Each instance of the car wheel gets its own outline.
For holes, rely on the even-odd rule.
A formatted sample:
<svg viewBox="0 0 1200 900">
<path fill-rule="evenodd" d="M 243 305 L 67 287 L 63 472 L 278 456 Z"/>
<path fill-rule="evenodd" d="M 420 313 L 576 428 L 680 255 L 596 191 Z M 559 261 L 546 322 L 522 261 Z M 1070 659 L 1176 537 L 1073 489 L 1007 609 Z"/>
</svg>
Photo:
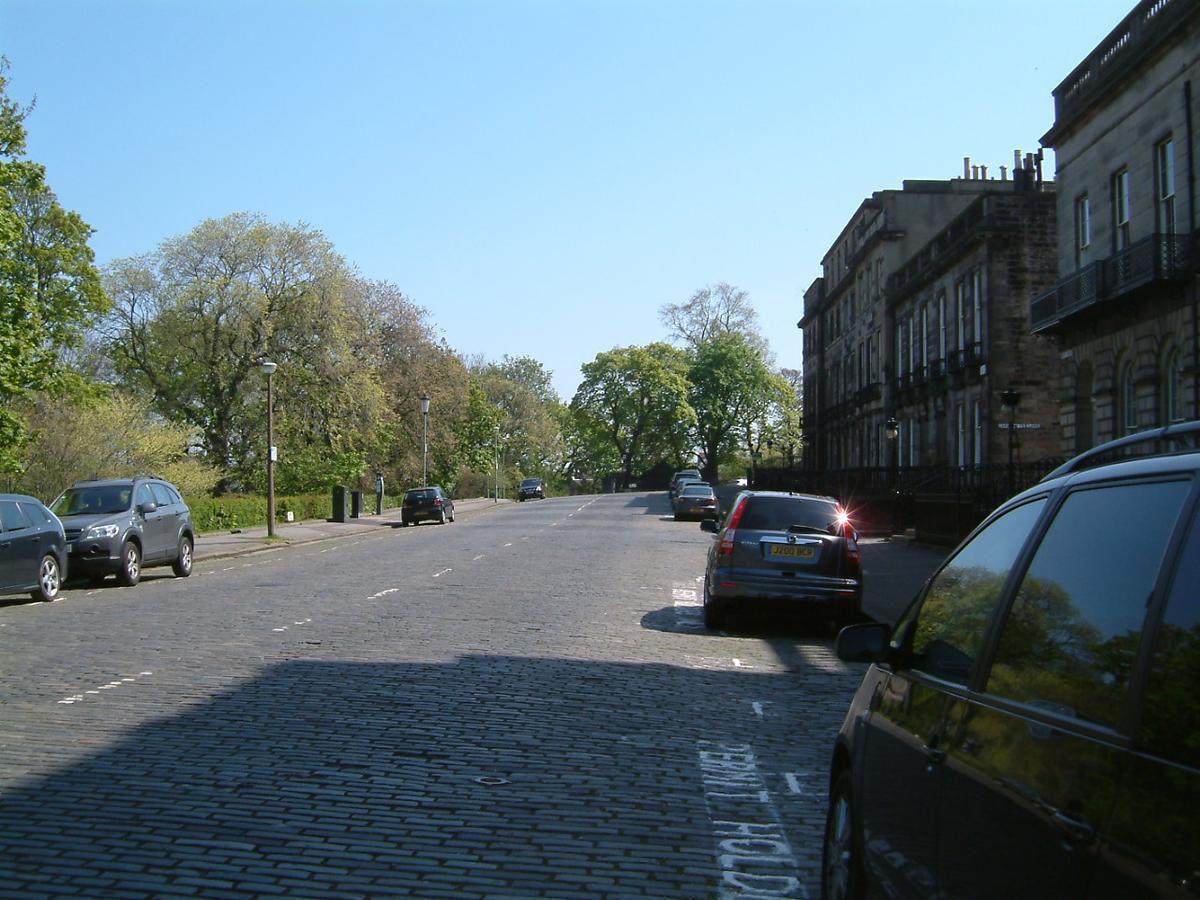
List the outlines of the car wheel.
<svg viewBox="0 0 1200 900">
<path fill-rule="evenodd" d="M 438 523 L 442 525 L 447 524 L 447 515 L 445 510 L 440 511 Z"/>
<path fill-rule="evenodd" d="M 822 865 L 822 897 L 828 900 L 862 900 L 865 890 L 861 854 L 861 839 L 857 832 L 857 824 L 854 820 L 854 807 L 852 800 L 850 770 L 846 769 L 839 776 L 832 789 L 824 834 Z"/>
<path fill-rule="evenodd" d="M 187 577 L 191 574 L 193 562 L 193 543 L 191 538 L 185 535 L 181 538 L 176 558 L 172 564 L 172 568 L 175 575 L 179 577 Z"/>
<path fill-rule="evenodd" d="M 52 554 L 47 554 L 42 559 L 39 568 L 37 585 L 31 593 L 32 599 L 44 602 L 50 602 L 56 599 L 61 589 L 61 570 L 56 557 Z"/>
<path fill-rule="evenodd" d="M 453 512 L 451 512 L 449 516 L 449 520 L 452 524 L 455 520 L 455 518 Z"/>
<path fill-rule="evenodd" d="M 706 582 L 703 591 L 703 616 L 705 627 L 711 630 L 717 630 L 727 627 L 729 619 L 727 609 L 723 604 L 719 604 L 710 597 Z"/>
<path fill-rule="evenodd" d="M 523 497 L 519 497 L 519 502 L 523 503 L 525 500 L 526 499 L 522 496 Z"/>
<path fill-rule="evenodd" d="M 125 586 L 135 586 L 140 579 L 141 563 L 141 554 L 137 545 L 131 541 L 126 541 L 122 547 L 121 558 L 121 567 L 118 573 L 118 581 Z"/>
</svg>

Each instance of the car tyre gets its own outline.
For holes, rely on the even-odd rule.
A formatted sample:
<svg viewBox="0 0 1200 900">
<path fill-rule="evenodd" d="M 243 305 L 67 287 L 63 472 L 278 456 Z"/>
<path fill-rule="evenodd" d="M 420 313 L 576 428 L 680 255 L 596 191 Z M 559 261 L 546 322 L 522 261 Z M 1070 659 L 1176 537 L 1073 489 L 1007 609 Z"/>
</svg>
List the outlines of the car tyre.
<svg viewBox="0 0 1200 900">
<path fill-rule="evenodd" d="M 189 577 L 192 571 L 193 561 L 193 552 L 194 548 L 192 539 L 186 535 L 181 537 L 177 554 L 175 559 L 172 564 L 172 569 L 175 575 L 179 577 Z"/>
<path fill-rule="evenodd" d="M 38 584 L 30 594 L 34 600 L 45 602 L 52 602 L 57 598 L 61 589 L 62 575 L 57 558 L 52 554 L 45 554 L 40 563 L 38 573 Z"/>
<path fill-rule="evenodd" d="M 720 630 L 729 626 L 729 613 L 726 605 L 719 603 L 710 597 L 706 583 L 703 592 L 703 616 L 705 627 L 710 630 Z"/>
<path fill-rule="evenodd" d="M 447 522 L 447 515 L 445 510 L 440 511 L 438 523 L 444 526 Z"/>
<path fill-rule="evenodd" d="M 831 793 L 824 834 L 821 876 L 821 896 L 827 900 L 862 900 L 865 894 L 864 874 L 862 866 L 862 842 L 855 819 L 855 809 L 852 800 L 851 772 L 848 768 L 843 770 L 834 783 Z"/>
<path fill-rule="evenodd" d="M 141 553 L 136 543 L 127 540 L 122 546 L 121 555 L 121 566 L 118 572 L 118 581 L 123 585 L 129 587 L 136 585 L 140 581 L 141 567 Z"/>
</svg>

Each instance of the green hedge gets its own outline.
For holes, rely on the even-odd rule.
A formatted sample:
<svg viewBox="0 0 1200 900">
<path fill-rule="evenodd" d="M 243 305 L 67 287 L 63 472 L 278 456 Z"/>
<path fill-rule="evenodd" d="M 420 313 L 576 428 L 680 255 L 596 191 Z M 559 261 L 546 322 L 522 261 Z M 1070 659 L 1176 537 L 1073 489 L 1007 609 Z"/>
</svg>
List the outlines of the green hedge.
<svg viewBox="0 0 1200 900">
<path fill-rule="evenodd" d="M 255 527 L 265 527 L 267 520 L 267 497 L 255 495 L 225 495 L 217 498 L 187 499 L 196 529 L 200 533 Z M 294 521 L 318 519 L 329 519 L 332 515 L 332 492 L 325 494 L 276 497 L 276 522 L 286 522 L 288 511 L 292 512 Z M 375 495 L 363 493 L 364 513 L 373 515 L 375 506 Z M 385 497 L 385 509 L 389 499 Z"/>
</svg>

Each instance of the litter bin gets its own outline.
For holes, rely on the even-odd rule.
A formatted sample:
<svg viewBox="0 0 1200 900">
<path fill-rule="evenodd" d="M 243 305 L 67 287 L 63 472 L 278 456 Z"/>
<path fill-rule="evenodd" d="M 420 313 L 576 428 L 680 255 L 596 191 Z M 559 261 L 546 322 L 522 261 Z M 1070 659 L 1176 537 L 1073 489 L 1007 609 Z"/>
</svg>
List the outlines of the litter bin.
<svg viewBox="0 0 1200 900">
<path fill-rule="evenodd" d="M 351 505 L 350 518 L 361 518 L 363 514 L 363 491 L 358 489 L 350 490 L 351 498 Z"/>
<path fill-rule="evenodd" d="M 348 517 L 348 502 L 349 500 L 347 488 L 341 485 L 337 485 L 333 487 L 332 503 L 332 521 L 337 522 L 346 522 Z"/>
</svg>

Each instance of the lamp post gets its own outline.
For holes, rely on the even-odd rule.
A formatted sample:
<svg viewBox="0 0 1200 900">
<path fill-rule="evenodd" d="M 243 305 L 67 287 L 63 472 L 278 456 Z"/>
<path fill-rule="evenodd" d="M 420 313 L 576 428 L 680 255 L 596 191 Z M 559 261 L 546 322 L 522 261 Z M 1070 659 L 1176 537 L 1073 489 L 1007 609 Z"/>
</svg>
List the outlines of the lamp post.
<svg viewBox="0 0 1200 900">
<path fill-rule="evenodd" d="M 273 471 L 276 454 L 276 449 L 273 442 L 273 375 L 277 368 L 277 363 L 263 357 L 259 363 L 260 369 L 265 373 L 267 380 L 267 441 L 268 445 L 267 464 L 267 494 L 268 510 L 267 533 L 269 538 L 273 538 L 275 534 L 275 512 L 274 475 Z"/>
<path fill-rule="evenodd" d="M 892 524 L 891 529 L 893 534 L 897 529 L 898 507 L 898 493 L 897 488 L 899 437 L 900 430 L 898 420 L 893 416 L 889 416 L 885 424 L 885 434 L 889 448 L 888 481 L 888 490 L 890 499 Z"/>
<path fill-rule="evenodd" d="M 1020 392 L 1010 388 L 1002 391 L 1000 397 L 1003 411 L 1007 411 L 1009 415 L 1008 432 L 1008 462 L 1007 466 L 1008 484 L 1008 491 L 1009 495 L 1013 494 L 1015 481 L 1013 465 L 1014 461 L 1014 451 L 1016 440 L 1016 415 L 1021 396 Z"/>
<path fill-rule="evenodd" d="M 495 432 L 494 453 L 495 473 L 495 484 L 494 503 L 498 503 L 500 492 L 500 458 L 499 453 L 500 431 L 499 425 L 495 425 Z"/>
<path fill-rule="evenodd" d="M 423 395 L 420 399 L 420 406 L 423 418 L 422 464 L 422 486 L 428 485 L 427 466 L 428 442 L 428 420 L 430 404 L 430 399 L 427 395 Z"/>
</svg>

